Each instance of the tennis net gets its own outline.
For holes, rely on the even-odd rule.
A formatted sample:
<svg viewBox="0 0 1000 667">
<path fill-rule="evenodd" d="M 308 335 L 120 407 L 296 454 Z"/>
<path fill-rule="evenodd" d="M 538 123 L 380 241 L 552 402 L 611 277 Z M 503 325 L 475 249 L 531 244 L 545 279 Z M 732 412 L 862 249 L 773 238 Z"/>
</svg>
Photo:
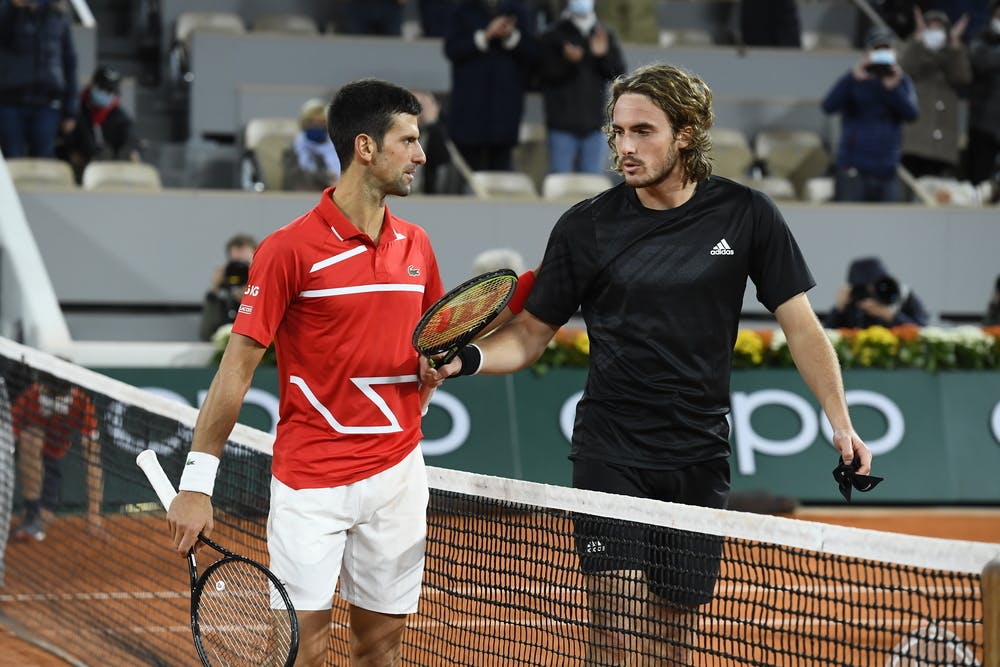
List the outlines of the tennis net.
<svg viewBox="0 0 1000 667">
<path fill-rule="evenodd" d="M 426 572 L 420 612 L 409 621 L 403 664 L 437 666 L 624 664 L 757 665 L 855 665 L 859 666 L 1000 665 L 997 655 L 996 566 L 1000 545 L 899 535 L 782 518 L 662 503 L 432 468 Z M 0 338 L 0 377 L 10 397 L 0 401 L 0 451 L 17 434 L 17 477 L 0 472 L 0 528 L 15 513 L 0 595 L 0 614 L 8 622 L 86 665 L 190 665 L 198 662 L 190 637 L 188 581 L 184 561 L 171 551 L 162 509 L 135 463 L 137 452 L 154 448 L 172 481 L 178 480 L 197 411 L 193 408 Z M 217 540 L 266 564 L 265 536 L 271 435 L 238 425 L 227 447 L 214 494 Z M 328 665 L 347 663 L 347 608 L 337 599 L 332 620 Z M 35 505 L 23 499 L 34 493 L 53 514 L 43 525 L 44 540 L 19 532 Z M 34 469 L 26 462 L 33 447 L 44 453 Z"/>
</svg>

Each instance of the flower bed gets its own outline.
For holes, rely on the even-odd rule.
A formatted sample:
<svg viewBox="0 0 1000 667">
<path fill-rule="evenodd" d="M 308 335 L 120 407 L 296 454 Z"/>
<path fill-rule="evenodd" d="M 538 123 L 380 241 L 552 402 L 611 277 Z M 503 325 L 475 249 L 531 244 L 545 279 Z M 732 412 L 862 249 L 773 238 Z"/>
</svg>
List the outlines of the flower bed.
<svg viewBox="0 0 1000 667">
<path fill-rule="evenodd" d="M 951 328 L 904 326 L 890 328 L 875 326 L 864 329 L 826 330 L 843 368 L 912 368 L 933 371 L 953 369 L 980 370 L 1000 368 L 1000 327 L 963 326 Z M 733 368 L 788 368 L 794 365 L 783 331 L 776 329 L 740 329 L 734 348 Z M 589 340 L 584 330 L 565 326 L 550 343 L 532 370 L 541 375 L 553 368 L 569 367 L 574 368 L 587 367 L 589 352 Z"/>
</svg>

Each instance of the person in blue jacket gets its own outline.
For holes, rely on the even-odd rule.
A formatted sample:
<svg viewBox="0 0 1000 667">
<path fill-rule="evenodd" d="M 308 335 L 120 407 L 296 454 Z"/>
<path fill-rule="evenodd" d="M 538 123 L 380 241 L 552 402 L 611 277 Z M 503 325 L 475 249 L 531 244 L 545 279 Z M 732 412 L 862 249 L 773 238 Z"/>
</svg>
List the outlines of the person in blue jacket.
<svg viewBox="0 0 1000 667">
<path fill-rule="evenodd" d="M 866 39 L 866 55 L 852 69 L 837 80 L 822 102 L 824 113 L 841 113 L 841 135 L 836 157 L 835 201 L 895 202 L 902 200 L 897 170 L 901 160 L 903 123 L 915 121 L 918 116 L 918 104 L 913 82 L 896 61 L 894 46 L 896 36 L 890 31 L 875 27 Z"/>
<path fill-rule="evenodd" d="M 54 157 L 56 140 L 59 133 L 67 134 L 73 131 L 79 106 L 78 91 L 77 56 L 72 37 L 70 19 L 65 5 L 54 0 L 0 0 L 0 149 L 5 157 Z"/>
</svg>

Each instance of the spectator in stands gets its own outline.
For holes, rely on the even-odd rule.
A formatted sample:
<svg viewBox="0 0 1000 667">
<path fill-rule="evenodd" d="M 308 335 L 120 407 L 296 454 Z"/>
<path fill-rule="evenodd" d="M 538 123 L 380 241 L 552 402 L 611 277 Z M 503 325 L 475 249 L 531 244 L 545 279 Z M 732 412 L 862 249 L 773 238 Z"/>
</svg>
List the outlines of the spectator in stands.
<svg viewBox="0 0 1000 667">
<path fill-rule="evenodd" d="M 56 155 L 72 165 L 78 184 L 82 181 L 83 170 L 93 160 L 121 160 L 140 161 L 139 142 L 135 134 L 133 118 L 120 106 L 120 87 L 121 73 L 109 66 L 99 66 L 81 94 L 80 105 L 73 131 L 63 137 L 63 141 L 57 145 Z"/>
<path fill-rule="evenodd" d="M 912 81 L 897 63 L 893 46 L 896 39 L 891 32 L 876 27 L 868 35 L 866 54 L 852 69 L 837 80 L 822 102 L 822 108 L 827 114 L 841 113 L 841 137 L 836 159 L 835 201 L 889 202 L 900 201 L 901 193 L 896 171 L 901 159 L 903 123 L 914 121 L 918 116 L 917 100 Z"/>
<path fill-rule="evenodd" d="M 995 179 L 1000 186 L 1000 0 L 993 0 L 989 25 L 970 45 L 970 58 L 973 78 L 969 98 L 968 155 L 969 165 L 969 179 L 974 183 Z"/>
<path fill-rule="evenodd" d="M 994 284 L 991 297 L 987 307 L 987 310 L 983 320 L 983 324 L 989 326 L 995 326 L 1000 325 L 1000 275 L 998 275 Z"/>
<path fill-rule="evenodd" d="M 437 98 L 433 93 L 422 91 L 413 91 L 423 108 L 419 117 L 420 141 L 426 156 L 426 162 L 420 172 L 420 193 L 429 194 L 459 193 L 461 188 L 450 186 L 446 175 L 450 173 L 451 157 L 447 144 L 450 140 Z"/>
<path fill-rule="evenodd" d="M 32 382 L 15 400 L 11 412 L 17 451 L 17 467 L 24 505 L 24 515 L 12 537 L 19 541 L 42 541 L 61 499 L 63 461 L 75 444 L 79 446 L 86 469 L 87 519 L 91 530 L 99 531 L 102 526 L 101 509 L 103 490 L 103 469 L 101 465 L 98 424 L 92 399 L 80 388 L 58 378 L 48 377 Z"/>
<path fill-rule="evenodd" d="M 70 133 L 74 128 L 78 102 L 77 56 L 72 37 L 70 19 L 62 2 L 50 0 L 2 0 L 0 4 L 0 150 L 6 158 L 25 157 L 54 158 L 56 135 Z"/>
<path fill-rule="evenodd" d="M 827 328 L 864 328 L 875 325 L 890 327 L 905 324 L 927 325 L 928 315 L 921 300 L 912 289 L 891 275 L 879 257 L 865 257 L 854 260 L 849 267 L 846 284 L 839 289 L 835 305 L 827 315 L 824 323 Z"/>
<path fill-rule="evenodd" d="M 919 116 L 915 122 L 904 127 L 902 164 L 914 176 L 958 177 L 960 132 L 959 119 L 959 97 L 971 80 L 971 71 L 967 51 L 961 37 L 968 22 L 964 16 L 953 26 L 945 13 L 931 10 L 925 14 L 918 8 L 914 8 L 916 30 L 901 48 L 900 65 L 913 81 L 919 107 Z"/>
<path fill-rule="evenodd" d="M 232 323 L 235 319 L 247 282 L 249 267 L 258 243 L 252 236 L 245 234 L 236 234 L 228 240 L 225 247 L 227 262 L 223 265 L 215 267 L 210 287 L 204 298 L 199 329 L 199 339 L 209 341 L 220 327 Z"/>
<path fill-rule="evenodd" d="M 659 44 L 659 24 L 656 12 L 656 0 L 596 0 L 596 13 L 601 22 L 612 29 L 623 43 L 638 44 Z"/>
<path fill-rule="evenodd" d="M 621 47 L 615 34 L 598 20 L 594 10 L 594 0 L 568 0 L 564 14 L 544 31 L 539 40 L 539 72 L 544 103 L 550 173 L 581 172 L 603 174 L 609 171 L 609 148 L 603 130 L 609 82 L 625 72 L 625 63 Z"/>
<path fill-rule="evenodd" d="M 300 130 L 293 139 L 292 144 L 283 154 L 283 189 L 301 191 L 320 191 L 336 183 L 340 177 L 341 167 L 337 154 L 326 128 L 326 104 L 322 99 L 315 98 L 306 101 L 301 108 L 299 119 Z"/>
<path fill-rule="evenodd" d="M 403 10 L 408 0 L 350 0 L 346 8 L 345 33 L 356 34 L 398 36 L 402 35 Z"/>
<path fill-rule="evenodd" d="M 451 79 L 449 129 L 453 141 L 472 170 L 513 171 L 513 148 L 517 145 L 524 106 L 524 96 L 530 71 L 536 61 L 537 47 L 532 24 L 521 0 L 465 0 L 456 9 L 450 30 L 444 41 L 444 52 L 451 64 Z"/>
<path fill-rule="evenodd" d="M 742 43 L 746 46 L 755 46 L 801 48 L 801 25 L 797 2 L 793 0 L 740 0 L 740 27 Z"/>
</svg>

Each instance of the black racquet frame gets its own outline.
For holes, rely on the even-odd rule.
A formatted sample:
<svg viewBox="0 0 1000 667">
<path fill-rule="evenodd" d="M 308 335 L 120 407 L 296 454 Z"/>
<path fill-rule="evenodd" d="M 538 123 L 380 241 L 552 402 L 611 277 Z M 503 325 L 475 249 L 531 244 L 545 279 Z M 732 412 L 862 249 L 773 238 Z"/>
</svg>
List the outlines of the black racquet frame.
<svg viewBox="0 0 1000 667">
<path fill-rule="evenodd" d="M 238 563 L 255 569 L 267 579 L 281 598 L 285 608 L 289 631 L 289 644 L 288 655 L 283 663 L 284 667 L 293 667 L 297 654 L 300 634 L 298 621 L 293 605 L 283 584 L 269 569 L 251 558 L 234 553 L 203 535 L 199 535 L 198 540 L 222 555 L 199 574 L 194 547 L 188 551 L 187 558 L 191 589 L 190 609 L 192 636 L 203 667 L 221 667 L 218 662 L 213 664 L 203 642 L 200 621 L 200 605 L 205 586 L 213 574 L 220 568 L 231 563 Z M 169 509 L 171 503 L 177 494 L 159 463 L 153 450 L 145 450 L 136 457 L 137 465 L 142 469 L 165 509 Z M 273 610 L 277 613 L 281 610 Z"/>
<path fill-rule="evenodd" d="M 488 326 L 507 305 L 514 294 L 519 276 L 512 270 L 505 268 L 484 273 L 467 280 L 446 293 L 427 309 L 415 327 L 412 337 L 412 344 L 418 352 L 428 358 L 433 367 L 446 364 L 454 358 L 460 350 L 475 338 L 482 330 Z M 419 341 L 425 329 L 436 315 L 458 297 L 465 293 L 476 289 L 482 284 L 502 277 L 508 278 L 506 294 L 476 322 L 451 338 L 432 346 L 421 345 Z M 443 357 L 435 360 L 432 355 L 445 353 Z"/>
</svg>

